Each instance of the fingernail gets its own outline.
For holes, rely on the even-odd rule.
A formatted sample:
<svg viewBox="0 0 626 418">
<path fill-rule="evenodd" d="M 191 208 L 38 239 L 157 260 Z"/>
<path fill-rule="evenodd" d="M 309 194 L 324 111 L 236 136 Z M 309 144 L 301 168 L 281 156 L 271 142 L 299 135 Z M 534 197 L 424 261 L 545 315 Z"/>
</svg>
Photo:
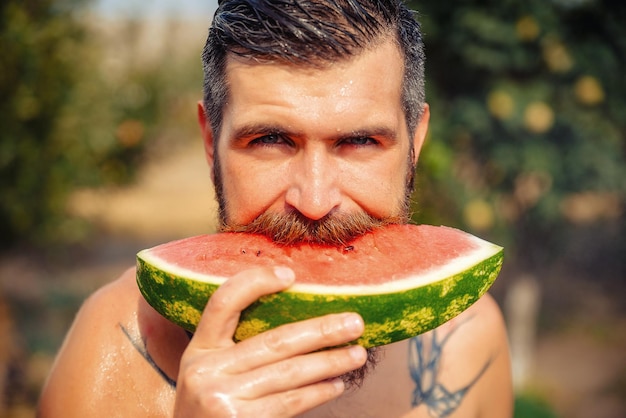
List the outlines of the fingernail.
<svg viewBox="0 0 626 418">
<path fill-rule="evenodd" d="M 278 279 L 279 278 L 282 281 L 287 284 L 289 284 L 293 282 L 295 278 L 295 274 L 292 269 L 291 269 L 287 267 L 274 267 L 274 273 Z"/>
<path fill-rule="evenodd" d="M 351 331 L 356 333 L 358 332 L 362 332 L 364 326 L 362 318 L 358 315 L 352 314 L 347 314 L 343 320 L 343 324 L 346 330 Z"/>
<path fill-rule="evenodd" d="M 359 362 L 363 362 L 365 359 L 365 351 L 361 346 L 355 345 L 356 346 L 351 346 L 349 349 L 349 353 L 352 358 L 356 361 Z"/>
<path fill-rule="evenodd" d="M 345 385 L 344 381 L 340 378 L 334 378 L 331 382 L 338 393 L 342 393 L 344 391 L 345 387 Z"/>
</svg>

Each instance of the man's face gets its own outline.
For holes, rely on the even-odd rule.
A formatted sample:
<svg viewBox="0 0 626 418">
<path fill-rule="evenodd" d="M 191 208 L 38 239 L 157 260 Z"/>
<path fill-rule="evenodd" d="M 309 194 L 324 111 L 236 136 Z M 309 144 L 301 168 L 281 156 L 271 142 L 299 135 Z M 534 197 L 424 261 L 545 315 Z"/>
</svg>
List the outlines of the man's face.
<svg viewBox="0 0 626 418">
<path fill-rule="evenodd" d="M 225 212 L 221 223 L 228 225 L 247 225 L 264 213 L 281 214 L 298 213 L 302 218 L 315 221 L 330 217 L 359 213 L 378 219 L 406 216 L 406 196 L 407 178 L 415 163 L 410 156 L 417 157 L 427 129 L 428 109 L 414 134 L 413 153 L 401 102 L 403 66 L 399 51 L 393 43 L 388 42 L 346 61 L 335 63 L 321 69 L 274 63 L 257 63 L 230 58 L 227 65 L 227 77 L 230 95 L 223 114 L 222 128 L 214 156 L 212 135 L 203 125 L 208 161 L 212 167 L 220 160 L 214 180 L 220 183 Z"/>
<path fill-rule="evenodd" d="M 427 130 L 429 115 L 427 106 L 411 142 L 401 104 L 403 61 L 396 46 L 389 42 L 346 61 L 335 63 L 321 69 L 283 64 L 256 63 L 231 57 L 226 68 L 230 96 L 224 109 L 220 138 L 214 139 L 203 111 L 199 114 L 207 155 L 222 208 L 221 228 L 227 230 L 244 230 L 255 225 L 252 230 L 270 234 L 273 238 L 286 236 L 307 240 L 318 238 L 322 241 L 336 244 L 353 235 L 363 232 L 381 220 L 383 224 L 392 220 L 407 221 L 407 186 Z M 369 349 L 367 366 L 342 376 L 349 386 L 359 385 L 371 365 L 375 364 L 376 350 Z"/>
</svg>

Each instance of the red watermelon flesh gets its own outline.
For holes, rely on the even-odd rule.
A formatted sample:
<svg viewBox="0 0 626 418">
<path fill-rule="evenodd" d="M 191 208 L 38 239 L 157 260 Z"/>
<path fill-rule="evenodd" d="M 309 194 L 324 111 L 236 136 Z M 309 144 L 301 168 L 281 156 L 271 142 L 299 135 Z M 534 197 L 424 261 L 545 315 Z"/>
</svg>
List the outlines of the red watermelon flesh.
<svg viewBox="0 0 626 418">
<path fill-rule="evenodd" d="M 242 339 L 281 324 L 334 312 L 355 311 L 363 315 L 367 330 L 359 343 L 368 346 L 384 344 L 424 332 L 437 326 L 462 312 L 484 294 L 496 278 L 502 263 L 502 248 L 457 229 L 424 225 L 391 225 L 363 235 L 341 247 L 307 244 L 292 246 L 277 245 L 265 236 L 241 233 L 225 233 L 193 237 L 160 245 L 139 253 L 137 278 L 140 289 L 148 302 L 167 318 L 187 329 L 194 330 L 205 304 L 214 290 L 229 277 L 245 269 L 266 266 L 286 266 L 295 270 L 296 284 L 283 293 L 267 296 L 243 313 L 236 339 Z"/>
<path fill-rule="evenodd" d="M 388 283 L 408 275 L 421 275 L 438 268 L 465 254 L 471 256 L 482 249 L 481 241 L 475 237 L 453 228 L 428 226 L 393 225 L 359 237 L 345 246 L 339 247 L 311 244 L 303 244 L 295 246 L 277 246 L 266 236 L 250 234 L 228 233 L 194 237 L 168 243 L 154 248 L 151 253 L 164 261 L 194 273 L 230 277 L 245 268 L 268 266 L 288 266 L 294 270 L 298 284 L 308 284 L 330 286 L 362 285 L 367 286 Z"/>
</svg>

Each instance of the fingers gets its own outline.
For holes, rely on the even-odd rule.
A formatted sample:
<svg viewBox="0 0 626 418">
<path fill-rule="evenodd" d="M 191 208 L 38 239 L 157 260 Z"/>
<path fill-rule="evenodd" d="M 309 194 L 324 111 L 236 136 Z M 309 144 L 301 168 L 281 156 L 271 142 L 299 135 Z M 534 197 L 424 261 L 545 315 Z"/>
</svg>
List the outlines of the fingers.
<svg viewBox="0 0 626 418">
<path fill-rule="evenodd" d="M 255 399 L 278 393 L 286 393 L 295 388 L 305 387 L 318 382 L 327 381 L 363 366 L 367 359 L 367 354 L 364 348 L 357 346 L 350 346 L 303 355 L 255 369 L 247 374 L 245 382 L 241 382 L 239 396 L 243 399 Z"/>
<path fill-rule="evenodd" d="M 345 387 L 343 382 L 340 378 L 336 378 L 286 392 L 268 396 L 265 400 L 265 411 L 270 411 L 268 415 L 274 417 L 292 417 L 303 413 L 318 405 L 320 405 L 334 399 L 343 393 Z"/>
<path fill-rule="evenodd" d="M 211 393 L 204 392 L 206 396 L 194 399 L 184 399 L 185 395 L 176 397 L 174 417 L 204 417 L 208 416 L 215 417 L 232 417 L 236 416 L 247 417 L 261 417 L 284 418 L 293 417 L 301 414 L 333 399 L 341 395 L 345 389 L 342 379 L 337 378 L 298 388 L 281 393 L 277 393 L 257 400 L 242 400 L 223 392 Z"/>
<path fill-rule="evenodd" d="M 242 311 L 262 296 L 284 290 L 294 282 L 295 278 L 293 270 L 282 267 L 276 267 L 272 269 L 263 268 L 247 270 L 231 278 L 216 290 L 208 302 L 190 345 L 213 349 L 224 348 L 233 345 L 232 339 Z"/>
<path fill-rule="evenodd" d="M 261 296 L 283 290 L 294 282 L 294 274 L 290 269 L 282 268 L 272 269 L 253 269 L 235 276 L 226 282 L 213 294 L 204 311 L 202 319 L 190 344 L 190 348 L 216 351 L 223 348 L 230 348 L 227 358 L 218 360 L 224 370 L 230 373 L 239 373 L 295 356 L 345 344 L 357 339 L 363 333 L 364 325 L 361 317 L 353 313 L 336 314 L 285 325 L 245 340 L 235 345 L 232 340 L 241 312 Z M 215 357 L 221 355 L 215 352 Z"/>
<path fill-rule="evenodd" d="M 188 375 L 180 380 L 177 389 L 176 416 L 250 416 L 293 417 L 335 398 L 343 393 L 344 387 L 342 380 L 334 377 L 340 375 L 363 365 L 367 357 L 365 350 L 359 346 L 350 346 L 301 356 L 238 375 L 224 374 L 222 370 L 209 370 L 201 364 L 196 364 L 193 368 L 187 369 Z"/>
<path fill-rule="evenodd" d="M 228 371 L 234 373 L 252 369 L 298 355 L 309 353 L 330 347 L 334 347 L 348 343 L 358 338 L 364 330 L 364 324 L 362 319 L 358 314 L 350 313 L 328 315 L 282 326 L 241 342 L 235 348 L 238 360 Z"/>
</svg>

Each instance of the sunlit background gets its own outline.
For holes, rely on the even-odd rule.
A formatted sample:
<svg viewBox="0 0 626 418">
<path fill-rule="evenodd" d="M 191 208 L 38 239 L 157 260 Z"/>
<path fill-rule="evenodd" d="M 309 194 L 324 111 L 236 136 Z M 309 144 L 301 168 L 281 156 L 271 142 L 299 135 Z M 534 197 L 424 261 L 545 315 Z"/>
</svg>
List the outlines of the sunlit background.
<svg viewBox="0 0 626 418">
<path fill-rule="evenodd" d="M 420 14 L 427 46 L 427 94 L 431 109 L 431 130 L 419 164 L 413 217 L 416 222 L 452 225 L 506 246 L 505 266 L 492 291 L 506 314 L 513 356 L 517 397 L 515 418 L 623 418 L 626 414 L 626 243 L 626 25 L 626 4 L 614 0 L 470 0 L 461 2 L 411 1 Z M 215 1 L 65 0 L 4 0 L 0 12 L 0 417 L 32 417 L 39 391 L 73 316 L 86 296 L 133 264 L 136 251 L 168 240 L 214 231 L 215 205 L 196 122 L 196 102 L 201 96 L 200 53 L 215 6 Z"/>
</svg>

